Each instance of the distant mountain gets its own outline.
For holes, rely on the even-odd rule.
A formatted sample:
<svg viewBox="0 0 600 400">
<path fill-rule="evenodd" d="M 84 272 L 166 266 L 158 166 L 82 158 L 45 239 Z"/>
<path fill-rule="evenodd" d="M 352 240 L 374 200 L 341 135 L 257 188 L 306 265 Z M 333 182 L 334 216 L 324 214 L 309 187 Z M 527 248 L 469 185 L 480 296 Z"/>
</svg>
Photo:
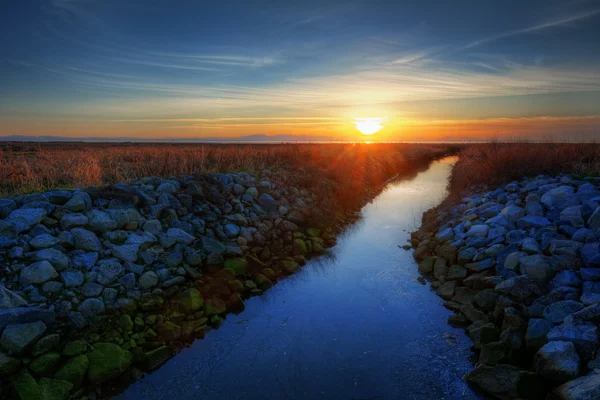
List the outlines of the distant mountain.
<svg viewBox="0 0 600 400">
<path fill-rule="evenodd" d="M 176 138 L 145 138 L 123 137 L 74 137 L 52 136 L 36 136 L 16 135 L 0 136 L 0 141 L 35 142 L 144 142 L 159 142 L 163 143 L 170 142 L 183 143 L 222 142 L 268 142 L 311 141 L 339 141 L 343 139 L 327 136 L 316 136 L 283 134 L 271 135 L 259 134 L 245 136 L 224 138 L 218 137 Z"/>
</svg>

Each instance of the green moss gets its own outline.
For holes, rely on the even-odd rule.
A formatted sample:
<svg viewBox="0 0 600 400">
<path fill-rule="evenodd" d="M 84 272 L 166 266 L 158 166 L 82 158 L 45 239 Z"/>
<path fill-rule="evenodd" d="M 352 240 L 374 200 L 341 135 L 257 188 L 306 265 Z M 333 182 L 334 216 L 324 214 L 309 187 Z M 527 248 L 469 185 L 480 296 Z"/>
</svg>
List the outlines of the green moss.
<svg viewBox="0 0 600 400">
<path fill-rule="evenodd" d="M 63 400 L 67 398 L 70 392 L 73 387 L 72 383 L 66 381 L 46 378 L 41 378 L 39 382 L 39 387 L 41 395 L 44 400 Z"/>
<path fill-rule="evenodd" d="M 301 238 L 297 238 L 293 240 L 293 251 L 294 255 L 298 255 L 305 256 L 307 253 L 307 248 L 305 243 L 304 240 L 300 239 Z"/>
<path fill-rule="evenodd" d="M 190 288 L 176 295 L 171 298 L 170 303 L 172 308 L 183 313 L 191 313 L 201 309 L 204 303 L 204 300 L 201 294 L 198 290 L 194 288 Z"/>
<path fill-rule="evenodd" d="M 87 352 L 88 348 L 88 343 L 84 340 L 75 340 L 75 341 L 68 343 L 64 348 L 62 354 L 66 356 L 71 357 L 79 355 Z"/>
<path fill-rule="evenodd" d="M 123 329 L 123 331 L 128 332 L 132 330 L 133 328 L 133 322 L 130 316 L 126 314 L 123 314 L 119 316 L 118 320 L 118 324 L 121 329 Z"/>
<path fill-rule="evenodd" d="M 261 274 L 257 274 L 254 279 L 254 281 L 256 284 L 261 290 L 265 290 L 269 288 L 273 285 L 271 281 L 265 276 Z"/>
<path fill-rule="evenodd" d="M 57 352 L 51 352 L 43 355 L 39 357 L 32 361 L 29 367 L 31 371 L 38 375 L 45 376 L 49 376 L 53 374 L 57 365 L 59 364 L 61 355 Z"/>
<path fill-rule="evenodd" d="M 169 321 L 164 322 L 164 323 L 157 325 L 156 330 L 158 335 L 167 341 L 173 341 L 179 339 L 181 335 L 181 327 Z"/>
<path fill-rule="evenodd" d="M 132 354 L 128 351 L 124 350 L 116 344 L 108 343 L 98 343 L 94 345 L 94 350 L 88 354 L 89 366 L 87 376 L 92 384 L 102 383 L 119 376 L 131 365 L 133 358 Z"/>
<path fill-rule="evenodd" d="M 89 366 L 89 358 L 85 355 L 80 355 L 70 359 L 61 367 L 59 369 L 54 376 L 55 379 L 71 382 L 77 389 L 80 386 L 82 381 L 85 376 Z"/>
<path fill-rule="evenodd" d="M 308 228 L 306 231 L 307 235 L 311 237 L 319 237 L 321 234 L 321 230 L 318 228 Z"/>
<path fill-rule="evenodd" d="M 225 260 L 224 267 L 233 270 L 235 274 L 235 276 L 242 276 L 246 274 L 247 272 L 248 262 L 246 259 L 240 258 L 232 258 Z"/>
<path fill-rule="evenodd" d="M 28 373 L 23 373 L 13 378 L 12 386 L 18 397 L 22 400 L 43 400 L 41 394 L 39 386 L 35 379 Z"/>
<path fill-rule="evenodd" d="M 210 298 L 212 299 L 208 299 L 205 303 L 205 312 L 207 316 L 209 316 L 221 314 L 225 313 L 227 311 L 227 307 L 224 301 L 218 298 Z"/>
</svg>

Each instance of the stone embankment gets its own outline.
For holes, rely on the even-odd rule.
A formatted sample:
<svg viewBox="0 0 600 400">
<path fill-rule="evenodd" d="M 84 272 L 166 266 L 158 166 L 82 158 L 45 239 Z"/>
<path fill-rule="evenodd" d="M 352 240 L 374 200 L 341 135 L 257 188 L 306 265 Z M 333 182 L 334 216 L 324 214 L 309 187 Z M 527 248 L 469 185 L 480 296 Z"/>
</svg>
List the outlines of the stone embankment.
<svg viewBox="0 0 600 400">
<path fill-rule="evenodd" d="M 584 400 L 600 399 L 600 356 L 596 356 L 600 345 L 600 178 L 577 179 L 570 176 L 538 177 L 512 183 L 492 191 L 472 195 L 450 208 L 429 210 L 424 216 L 423 225 L 411 238 L 420 272 L 431 279 L 431 287 L 444 300 L 443 305 L 456 313 L 447 320 L 449 324 L 465 328 L 473 343 L 477 358 L 476 367 L 464 377 L 485 392 L 501 399 L 545 399 Z"/>
<path fill-rule="evenodd" d="M 57 190 L 0 200 L 0 394 L 0 398 L 42 399 L 89 398 L 104 397 L 115 380 L 129 381 L 145 370 L 152 370 L 172 356 L 178 347 L 204 334 L 207 329 L 217 326 L 227 312 L 238 312 L 244 308 L 244 298 L 261 293 L 282 277 L 292 273 L 312 255 L 322 253 L 336 242 L 333 231 L 310 227 L 306 222 L 313 210 L 314 196 L 293 187 L 281 187 L 266 169 L 259 178 L 246 173 L 172 177 L 168 179 L 150 178 L 104 188 Z"/>
</svg>

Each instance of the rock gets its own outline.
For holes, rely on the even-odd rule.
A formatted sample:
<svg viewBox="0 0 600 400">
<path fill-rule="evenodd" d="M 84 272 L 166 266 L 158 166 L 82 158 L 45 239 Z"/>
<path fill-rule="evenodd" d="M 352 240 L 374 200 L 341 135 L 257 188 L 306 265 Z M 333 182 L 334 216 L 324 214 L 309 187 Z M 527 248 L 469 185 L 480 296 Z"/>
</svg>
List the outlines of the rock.
<svg viewBox="0 0 600 400">
<path fill-rule="evenodd" d="M 204 305 L 205 313 L 208 316 L 223 314 L 227 312 L 227 307 L 224 301 L 218 298 L 211 298 L 206 300 Z"/>
<path fill-rule="evenodd" d="M 13 378 L 13 388 L 19 399 L 46 400 L 66 400 L 73 386 L 70 382 L 42 377 L 38 383 L 29 373 L 23 373 Z"/>
<path fill-rule="evenodd" d="M 573 227 L 580 228 L 585 227 L 585 223 L 582 216 L 581 210 L 581 206 L 577 205 L 578 206 L 573 206 L 567 207 L 561 211 L 560 216 L 560 220 L 567 222 Z"/>
<path fill-rule="evenodd" d="M 444 299 L 449 300 L 453 297 L 455 289 L 456 283 L 452 281 L 445 283 L 439 287 L 436 291 L 437 295 Z"/>
<path fill-rule="evenodd" d="M 3 352 L 0 351 L 0 377 L 7 376 L 14 373 L 20 368 L 21 362 L 18 358 L 14 358 L 9 356 Z"/>
<path fill-rule="evenodd" d="M 34 346 L 31 351 L 31 355 L 35 357 L 53 350 L 58 348 L 60 344 L 60 335 L 56 333 L 45 336 L 39 340 Z"/>
<path fill-rule="evenodd" d="M 72 383 L 75 388 L 78 388 L 81 384 L 87 372 L 89 365 L 89 361 L 87 355 L 83 354 L 69 359 L 56 371 L 54 378 Z"/>
<path fill-rule="evenodd" d="M 536 353 L 534 363 L 537 374 L 545 378 L 564 382 L 579 376 L 580 368 L 580 360 L 574 345 L 570 342 L 558 341 L 553 341 L 546 344 Z"/>
<path fill-rule="evenodd" d="M 232 238 L 239 236 L 240 232 L 240 227 L 237 225 L 229 223 L 224 226 L 224 231 L 227 236 L 227 237 Z"/>
<path fill-rule="evenodd" d="M 593 325 L 564 325 L 554 327 L 548 334 L 548 341 L 565 341 L 572 342 L 580 353 L 584 354 L 592 354 L 597 347 L 599 338 L 598 333 L 598 328 Z"/>
<path fill-rule="evenodd" d="M 133 355 L 128 351 L 124 350 L 116 344 L 110 343 L 96 343 L 92 352 L 88 353 L 89 365 L 87 376 L 91 384 L 96 384 L 102 383 L 117 377 L 123 373 L 131 364 L 133 360 Z"/>
<path fill-rule="evenodd" d="M 88 350 L 89 345 L 85 340 L 76 340 L 68 343 L 63 349 L 62 354 L 68 357 L 72 357 L 80 355 L 86 353 Z"/>
<path fill-rule="evenodd" d="M 599 205 L 588 219 L 587 224 L 590 229 L 596 230 L 600 229 L 600 207 Z"/>
<path fill-rule="evenodd" d="M 16 203 L 12 200 L 8 199 L 0 199 L 0 219 L 4 219 L 12 213 L 17 207 Z"/>
<path fill-rule="evenodd" d="M 489 226 L 484 224 L 479 224 L 481 225 L 473 225 L 466 234 L 468 236 L 482 237 L 486 237 L 488 234 L 489 230 Z"/>
<path fill-rule="evenodd" d="M 292 244 L 293 248 L 293 254 L 299 256 L 305 256 L 308 252 L 306 244 L 303 239 L 297 238 L 295 239 L 294 239 Z"/>
<path fill-rule="evenodd" d="M 46 326 L 41 320 L 36 322 L 32 322 L 15 325 L 10 325 L 5 328 L 0 339 L 0 345 L 5 350 L 17 354 L 21 354 L 27 349 L 34 345 L 37 340 L 40 339 L 46 330 Z"/>
<path fill-rule="evenodd" d="M 583 304 L 579 302 L 571 300 L 563 300 L 551 304 L 545 308 L 543 314 L 546 319 L 553 324 L 561 324 L 565 318 L 569 315 L 574 313 L 584 308 Z"/>
<path fill-rule="evenodd" d="M 600 398 L 600 374 L 592 372 L 588 375 L 570 381 L 556 388 L 552 393 L 555 399 L 560 400 L 595 400 Z"/>
<path fill-rule="evenodd" d="M 523 275 L 520 276 L 512 277 L 495 286 L 495 290 L 500 293 L 505 294 L 517 301 L 530 301 L 534 298 L 536 298 L 544 294 L 545 290 L 543 286 L 537 281 Z"/>
<path fill-rule="evenodd" d="M 179 339 L 181 335 L 181 327 L 169 321 L 156 325 L 156 330 L 157 334 L 162 338 L 167 341 L 174 341 Z"/>
<path fill-rule="evenodd" d="M 138 257 L 139 245 L 124 245 L 118 246 L 113 247 L 112 251 L 114 256 L 122 260 L 134 263 L 137 261 Z"/>
<path fill-rule="evenodd" d="M 74 268 L 78 269 L 91 270 L 95 266 L 97 261 L 99 257 L 99 253 L 95 252 L 90 252 L 88 253 L 80 254 L 73 257 L 72 262 Z"/>
<path fill-rule="evenodd" d="M 492 268 L 495 264 L 495 260 L 491 258 L 488 258 L 481 261 L 476 262 L 472 263 L 467 263 L 464 267 L 470 271 L 476 273 L 488 270 Z"/>
<path fill-rule="evenodd" d="M 99 210 L 92 210 L 87 214 L 88 220 L 87 225 L 90 230 L 94 232 L 101 233 L 111 231 L 117 229 L 117 222 L 111 218 L 108 214 Z"/>
<path fill-rule="evenodd" d="M 465 268 L 458 265 L 452 265 L 448 271 L 446 278 L 448 281 L 463 280 L 467 275 L 467 271 Z"/>
<path fill-rule="evenodd" d="M 156 273 L 152 271 L 148 271 L 143 273 L 140 277 L 138 281 L 138 285 L 141 290 L 144 290 L 149 289 L 155 287 L 158 283 L 159 278 L 158 277 Z"/>
<path fill-rule="evenodd" d="M 144 232 L 147 232 L 152 234 L 156 236 L 157 235 L 162 232 L 162 225 L 160 221 L 155 219 L 153 220 L 149 220 L 144 223 L 143 228 Z"/>
<path fill-rule="evenodd" d="M 547 334 L 548 334 L 552 327 L 551 323 L 548 320 L 544 319 L 531 318 L 528 322 L 528 325 L 525 337 L 526 345 L 528 349 L 533 352 L 537 351 L 540 348 L 548 342 Z"/>
<path fill-rule="evenodd" d="M 600 303 L 600 282 L 587 281 L 583 283 L 582 293 L 580 301 L 586 305 L 592 305 L 590 304 Z"/>
<path fill-rule="evenodd" d="M 33 253 L 32 258 L 37 261 L 41 261 L 45 260 L 51 263 L 54 268 L 58 271 L 61 271 L 69 267 L 69 260 L 67 256 L 62 252 L 53 248 L 38 250 L 37 252 Z"/>
<path fill-rule="evenodd" d="M 226 259 L 224 262 L 224 268 L 227 268 L 232 270 L 236 276 L 242 276 L 246 274 L 248 266 L 248 262 L 243 258 L 229 258 L 231 259 Z"/>
<path fill-rule="evenodd" d="M 127 289 L 134 289 L 136 284 L 136 278 L 134 273 L 128 273 L 119 279 L 119 283 L 125 287 Z"/>
<path fill-rule="evenodd" d="M 547 218 L 540 216 L 525 216 L 517 220 L 517 227 L 524 229 L 535 228 L 542 228 L 551 225 L 551 222 Z"/>
<path fill-rule="evenodd" d="M 79 305 L 78 310 L 86 319 L 90 320 L 94 320 L 99 315 L 103 314 L 105 310 L 105 306 L 103 301 L 98 298 L 87 298 Z"/>
<path fill-rule="evenodd" d="M 449 241 L 453 239 L 455 234 L 454 235 L 454 231 L 452 228 L 448 227 L 448 228 L 438 232 L 435 237 L 441 241 Z"/>
<path fill-rule="evenodd" d="M 468 382 L 477 386 L 485 392 L 501 398 L 512 398 L 525 397 L 525 393 L 529 382 L 534 374 L 530 372 L 522 370 L 514 366 L 501 364 L 493 367 L 485 365 L 480 365 L 465 375 L 465 378 Z"/>
<path fill-rule="evenodd" d="M 262 207 L 269 212 L 276 211 L 277 209 L 278 204 L 276 200 L 270 195 L 267 193 L 263 193 L 258 199 L 258 204 Z"/>
<path fill-rule="evenodd" d="M 52 376 L 54 373 L 56 368 L 60 362 L 61 355 L 57 352 L 51 352 L 43 355 L 37 358 L 30 363 L 29 368 L 33 372 L 37 375 L 46 376 Z"/>
<path fill-rule="evenodd" d="M 99 297 L 102 292 L 104 288 L 101 284 L 90 282 L 86 282 L 81 289 L 81 292 L 84 297 Z"/>
<path fill-rule="evenodd" d="M 170 228 L 166 233 L 167 238 L 172 238 L 178 243 L 189 245 L 193 242 L 195 238 L 191 235 L 184 231 L 178 228 Z"/>
<path fill-rule="evenodd" d="M 525 211 L 523 208 L 513 205 L 509 205 L 502 210 L 501 213 L 507 221 L 513 223 L 517 221 L 517 219 L 521 218 L 521 217 L 525 216 Z"/>
<path fill-rule="evenodd" d="M 62 281 L 66 287 L 78 287 L 84 284 L 84 275 L 81 271 L 73 270 L 67 270 L 61 272 L 61 277 Z"/>
<path fill-rule="evenodd" d="M 54 310 L 44 309 L 37 307 L 28 307 L 26 308 L 13 308 L 4 310 L 0 310 L 0 332 L 7 326 L 15 324 L 21 324 L 40 321 L 49 326 L 55 325 L 55 314 Z"/>
<path fill-rule="evenodd" d="M 152 350 L 144 353 L 146 361 L 146 365 L 145 365 L 148 370 L 153 370 L 157 368 L 161 365 L 172 356 L 172 350 L 167 346 L 162 346 Z"/>
<path fill-rule="evenodd" d="M 98 252 L 102 250 L 102 245 L 100 241 L 96 235 L 92 232 L 83 228 L 75 228 L 71 230 L 74 240 L 76 249 L 80 249 L 92 252 Z"/>
<path fill-rule="evenodd" d="M 84 215 L 79 213 L 74 213 L 72 214 L 67 214 L 61 217 L 59 224 L 62 230 L 66 230 L 71 229 L 77 227 L 85 226 L 88 222 L 88 218 Z"/>
<path fill-rule="evenodd" d="M 42 234 L 34 237 L 29 243 L 30 246 L 35 249 L 43 249 L 48 248 L 54 246 L 59 243 L 59 239 L 49 234 Z"/>
<path fill-rule="evenodd" d="M 26 306 L 28 302 L 20 296 L 13 292 L 9 290 L 2 284 L 0 284 L 0 310 L 13 308 L 18 307 Z"/>
<path fill-rule="evenodd" d="M 206 236 L 201 236 L 200 239 L 201 248 L 208 254 L 224 254 L 227 249 L 225 245 L 219 241 L 213 238 Z"/>
<path fill-rule="evenodd" d="M 203 307 L 204 300 L 201 294 L 197 289 L 192 288 L 184 291 L 174 296 L 170 299 L 170 303 L 172 308 L 182 313 L 189 314 L 199 310 Z"/>
<path fill-rule="evenodd" d="M 573 195 L 574 191 L 573 187 L 564 185 L 550 190 L 543 194 L 541 198 L 541 203 L 550 208 L 557 208 L 561 209 L 566 206 Z"/>
<path fill-rule="evenodd" d="M 44 217 L 46 217 L 47 213 L 45 209 L 41 208 L 30 208 L 26 209 L 17 209 L 11 212 L 5 220 L 5 222 L 13 226 L 17 234 L 29 230 L 41 222 Z"/>
<path fill-rule="evenodd" d="M 581 250 L 581 257 L 586 267 L 591 268 L 600 268 L 600 243 L 596 242 L 591 243 L 586 243 Z"/>
<path fill-rule="evenodd" d="M 41 284 L 47 281 L 52 280 L 58 278 L 58 274 L 56 271 L 48 261 L 40 261 L 34 263 L 27 267 L 21 270 L 19 282 L 23 285 L 34 284 Z"/>
<path fill-rule="evenodd" d="M 108 262 L 104 263 L 99 267 L 98 272 L 97 283 L 104 285 L 108 285 L 114 283 L 118 278 L 124 274 L 124 269 L 122 265 L 118 262 Z"/>
</svg>

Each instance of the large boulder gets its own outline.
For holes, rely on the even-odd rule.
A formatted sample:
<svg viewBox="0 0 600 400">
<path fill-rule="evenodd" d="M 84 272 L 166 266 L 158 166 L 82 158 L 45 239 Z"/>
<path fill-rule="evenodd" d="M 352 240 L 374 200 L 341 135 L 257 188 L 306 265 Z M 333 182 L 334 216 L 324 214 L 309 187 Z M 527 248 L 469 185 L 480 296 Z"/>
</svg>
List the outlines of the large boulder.
<svg viewBox="0 0 600 400">
<path fill-rule="evenodd" d="M 0 346 L 5 350 L 16 354 L 20 354 L 35 344 L 43 335 L 47 328 L 45 324 L 41 321 L 15 325 L 10 325 L 5 328 L 0 339 Z"/>
<path fill-rule="evenodd" d="M 18 308 L 13 308 L 4 310 L 0 310 L 0 332 L 2 332 L 8 325 L 21 324 L 40 321 L 44 323 L 47 326 L 51 326 L 56 323 L 54 310 L 48 309 L 44 309 L 37 307 L 27 307 L 29 308 L 20 307 Z"/>
<path fill-rule="evenodd" d="M 0 310 L 13 308 L 18 307 L 26 306 L 28 302 L 20 296 L 6 288 L 3 284 L 0 284 Z"/>
<path fill-rule="evenodd" d="M 545 378 L 558 381 L 565 381 L 576 378 L 579 374 L 580 370 L 580 360 L 575 347 L 572 342 L 557 341 L 553 341 L 546 344 L 536 353 L 534 363 L 536 371 L 539 375 Z"/>
<path fill-rule="evenodd" d="M 98 210 L 92 210 L 87 214 L 88 220 L 88 228 L 92 231 L 96 232 L 101 233 L 114 230 L 117 228 L 117 222 L 111 218 L 108 214 L 102 211 Z"/>
<path fill-rule="evenodd" d="M 89 365 L 87 373 L 89 381 L 93 384 L 102 383 L 117 377 L 123 373 L 131 364 L 133 360 L 133 355 L 128 351 L 113 343 L 97 343 L 93 345 L 94 350 L 88 353 Z"/>
<path fill-rule="evenodd" d="M 174 296 L 170 299 L 170 303 L 172 308 L 180 312 L 189 314 L 199 310 L 203 307 L 204 300 L 201 294 L 198 290 L 194 288 L 190 288 Z"/>
<path fill-rule="evenodd" d="M 580 353 L 585 354 L 592 354 L 597 349 L 599 338 L 598 328 L 594 325 L 565 325 L 554 327 L 548 334 L 548 342 L 557 341 L 563 341 L 572 342 Z"/>
<path fill-rule="evenodd" d="M 580 377 L 564 384 L 555 389 L 552 393 L 552 399 L 561 400 L 596 400 L 600 398 L 600 373 L 593 372 L 585 376 Z"/>
<path fill-rule="evenodd" d="M 16 233 L 20 233 L 28 230 L 32 228 L 41 222 L 43 218 L 47 215 L 47 211 L 42 208 L 29 208 L 27 209 L 18 209 L 11 212 L 9 216 L 5 220 L 5 222 L 11 225 L 15 228 Z"/>
<path fill-rule="evenodd" d="M 54 378 L 72 383 L 76 388 L 80 386 L 87 372 L 89 365 L 89 360 L 86 354 L 82 354 L 69 359 L 56 371 Z"/>
<path fill-rule="evenodd" d="M 576 301 L 570 300 L 564 300 L 553 303 L 549 305 L 544 309 L 543 314 L 546 319 L 553 324 L 561 324 L 567 316 L 576 312 L 584 308 L 584 304 Z"/>
<path fill-rule="evenodd" d="M 511 398 L 526 397 L 528 392 L 535 392 L 536 388 L 532 385 L 535 381 L 534 373 L 522 370 L 512 365 L 499 364 L 495 366 L 480 365 L 465 375 L 466 380 L 470 383 L 475 385 L 484 391 L 500 398 Z"/>
<path fill-rule="evenodd" d="M 92 232 L 83 228 L 75 228 L 71 230 L 75 244 L 75 248 L 84 250 L 92 252 L 98 252 L 102 250 L 102 245 L 98 237 Z"/>
<path fill-rule="evenodd" d="M 58 278 L 58 273 L 51 264 L 47 261 L 38 261 L 25 268 L 21 270 L 19 282 L 23 285 L 36 284 L 41 284 L 48 281 Z"/>
<path fill-rule="evenodd" d="M 557 208 L 561 209 L 565 207 L 569 202 L 573 195 L 574 191 L 573 187 L 564 185 L 550 190 L 543 194 L 541 198 L 541 203 L 550 208 Z"/>
<path fill-rule="evenodd" d="M 593 242 L 591 243 L 586 243 L 581 250 L 581 257 L 586 266 L 592 268 L 600 268 L 600 242 Z"/>
</svg>

